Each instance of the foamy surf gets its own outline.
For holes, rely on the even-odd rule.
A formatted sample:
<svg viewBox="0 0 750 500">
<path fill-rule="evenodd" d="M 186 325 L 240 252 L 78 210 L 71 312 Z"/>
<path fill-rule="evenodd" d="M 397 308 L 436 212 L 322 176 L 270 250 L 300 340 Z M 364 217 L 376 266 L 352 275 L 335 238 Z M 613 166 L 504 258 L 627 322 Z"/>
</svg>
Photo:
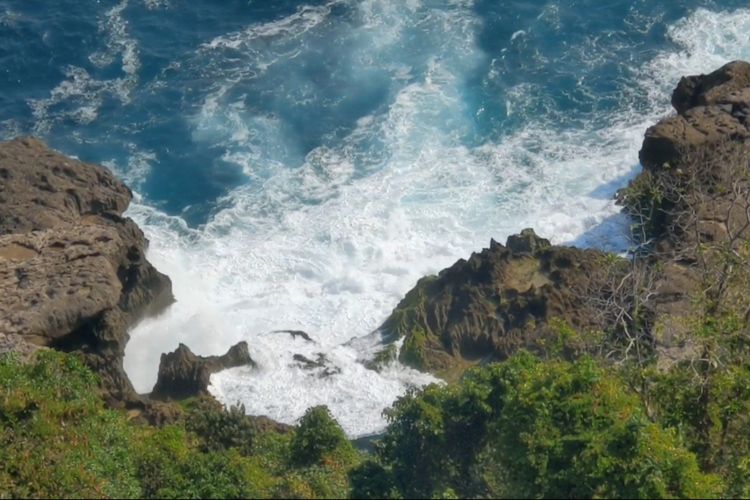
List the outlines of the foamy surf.
<svg viewBox="0 0 750 500">
<path fill-rule="evenodd" d="M 221 7 L 157 0 L 113 0 L 84 10 L 75 3 L 49 7 L 76 10 L 75 37 L 52 16 L 36 47 L 41 55 L 33 74 L 49 77 L 48 86 L 18 93 L 29 108 L 0 123 L 1 134 L 37 133 L 68 154 L 109 165 L 141 194 L 129 210 L 151 239 L 150 260 L 173 279 L 177 303 L 161 317 L 148 319 L 132 331 L 124 364 L 139 391 L 148 392 L 154 384 L 160 355 L 184 342 L 199 354 L 219 354 L 237 341 L 247 340 L 259 368 L 230 370 L 214 376 L 211 390 L 226 404 L 243 403 L 248 411 L 292 424 L 309 406 L 326 403 L 352 437 L 373 433 L 386 426 L 381 412 L 409 387 L 434 380 L 395 363 L 378 374 L 362 365 L 381 345 L 375 330 L 419 277 L 437 271 L 496 240 L 529 226 L 556 242 L 624 251 L 628 247 L 626 221 L 611 198 L 638 169 L 637 154 L 645 128 L 670 111 L 668 95 L 680 75 L 709 71 L 733 58 L 750 58 L 750 10 L 723 11 L 626 1 L 592 17 L 559 1 L 517 11 L 479 0 L 417 1 L 228 2 Z M 48 47 L 75 39 L 83 36 L 79 54 L 70 49 L 51 75 L 44 74 Z M 7 30 L 32 29 L 34 16 L 21 4 L 0 21 Z M 310 343 L 275 330 L 305 330 L 315 341 Z M 322 365 L 305 368 L 300 356 Z"/>
<path fill-rule="evenodd" d="M 637 153 L 645 128 L 669 110 L 668 91 L 679 75 L 710 69 L 726 58 L 747 57 L 750 43 L 742 33 L 750 12 L 715 13 L 701 9 L 670 28 L 669 35 L 678 48 L 661 54 L 635 73 L 630 95 L 622 94 L 623 106 L 610 114 L 604 127 L 599 122 L 550 133 L 554 126 L 545 115 L 527 119 L 525 127 L 501 140 L 466 148 L 453 132 L 467 125 L 459 121 L 446 127 L 441 118 L 456 121 L 461 114 L 460 75 L 467 67 L 436 60 L 423 77 L 396 92 L 386 112 L 361 121 L 337 149 L 321 148 L 310 153 L 300 169 L 267 172 L 262 192 L 242 187 L 229 194 L 233 206 L 219 213 L 205 228 L 179 235 L 165 222 L 145 217 L 136 206 L 132 214 L 144 225 L 152 241 L 151 260 L 174 279 L 178 303 L 164 316 L 139 326 L 133 333 L 125 364 L 139 389 L 148 390 L 154 379 L 158 353 L 184 341 L 202 353 L 218 353 L 237 340 L 248 340 L 260 368 L 228 370 L 212 377 L 212 392 L 226 404 L 243 403 L 249 412 L 292 424 L 310 405 L 327 404 L 349 435 L 356 436 L 377 432 L 386 424 L 380 412 L 409 386 L 428 383 L 431 377 L 394 365 L 380 374 L 366 369 L 360 362 L 363 356 L 345 342 L 373 331 L 420 276 L 437 271 L 487 244 L 492 236 L 498 240 L 529 225 L 557 243 L 574 243 L 622 251 L 627 247 L 627 226 L 611 197 L 635 172 Z M 357 141 L 384 140 L 385 161 L 366 176 L 357 178 Z M 294 353 L 313 359 L 322 352 L 341 373 L 324 377 L 293 362 Z M 312 333 L 316 345 L 269 332 L 278 328 L 301 329 Z M 232 157 L 251 173 L 257 160 L 252 151 Z M 728 25 L 734 34 L 723 37 L 700 37 L 709 23 L 711 32 Z M 535 96 L 517 92 L 513 106 L 519 114 Z"/>
</svg>

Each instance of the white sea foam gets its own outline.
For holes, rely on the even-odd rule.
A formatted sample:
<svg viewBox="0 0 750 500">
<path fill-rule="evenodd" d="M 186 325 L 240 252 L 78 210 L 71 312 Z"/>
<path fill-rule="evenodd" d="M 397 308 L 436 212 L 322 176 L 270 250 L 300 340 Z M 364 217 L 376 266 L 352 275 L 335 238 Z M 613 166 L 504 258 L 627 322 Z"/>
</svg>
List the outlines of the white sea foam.
<svg viewBox="0 0 750 500">
<path fill-rule="evenodd" d="M 239 49 L 246 47 L 254 41 L 260 38 L 282 37 L 287 40 L 300 37 L 326 20 L 332 9 L 335 5 L 343 4 L 345 0 L 332 0 L 321 6 L 301 6 L 296 13 L 281 20 L 260 25 L 252 25 L 246 31 L 216 37 L 204 46 L 210 49 L 224 48 Z"/>
<path fill-rule="evenodd" d="M 171 6 L 169 0 L 143 0 L 146 7 L 150 10 L 154 10 L 164 8 Z"/>
<path fill-rule="evenodd" d="M 128 7 L 128 0 L 123 0 L 104 14 L 99 22 L 99 31 L 103 36 L 106 46 L 103 50 L 92 53 L 88 58 L 96 67 L 103 68 L 115 63 L 118 55 L 121 59 L 121 69 L 125 76 L 109 80 L 100 80 L 93 77 L 86 69 L 71 65 L 64 70 L 65 79 L 56 86 L 47 98 L 28 100 L 35 120 L 34 134 L 45 135 L 57 124 L 69 120 L 81 125 L 87 125 L 96 120 L 100 108 L 107 97 L 114 97 L 124 104 L 130 103 L 131 94 L 138 82 L 138 71 L 140 67 L 137 42 L 129 36 L 127 23 L 123 17 L 123 11 Z"/>
<path fill-rule="evenodd" d="M 135 143 L 128 143 L 126 146 L 129 153 L 127 165 L 120 165 L 116 160 L 103 161 L 102 164 L 108 167 L 129 185 L 133 189 L 137 190 L 141 188 L 142 184 L 150 173 L 152 166 L 157 160 L 157 155 L 152 151 L 147 151 L 139 150 Z"/>
<path fill-rule="evenodd" d="M 114 63 L 117 56 L 121 56 L 122 69 L 125 74 L 132 78 L 137 72 L 140 66 L 140 61 L 138 57 L 138 49 L 136 41 L 129 36 L 127 24 L 123 17 L 123 12 L 128 6 L 130 0 L 122 0 L 119 4 L 107 11 L 100 21 L 99 26 L 99 32 L 105 36 L 106 48 L 90 55 L 89 60 L 98 67 L 105 67 Z"/>
<path fill-rule="evenodd" d="M 346 41 L 346 56 L 358 67 L 384 62 L 389 51 L 400 50 L 408 60 L 408 51 L 402 47 L 402 32 L 418 27 L 432 53 L 412 53 L 412 60 L 389 66 L 391 74 L 405 75 L 393 85 L 386 108 L 360 119 L 343 140 L 308 152 L 299 168 L 288 168 L 284 161 L 291 156 L 278 116 L 255 115 L 231 94 L 236 83 L 260 73 L 262 66 L 228 71 L 193 119 L 194 140 L 224 141 L 227 160 L 239 164 L 253 181 L 228 195 L 230 207 L 219 212 L 204 228 L 191 229 L 182 221 L 136 202 L 130 210 L 151 239 L 150 260 L 173 279 L 177 303 L 162 316 L 146 320 L 132 332 L 124 365 L 138 390 L 148 391 L 154 383 L 159 355 L 183 341 L 200 354 L 218 354 L 239 340 L 247 340 L 260 369 L 232 369 L 213 376 L 211 390 L 225 403 L 243 402 L 249 412 L 292 423 L 311 405 L 326 403 L 351 436 L 376 432 L 386 425 L 380 412 L 410 385 L 427 383 L 432 378 L 394 364 L 382 373 L 367 370 L 358 362 L 376 350 L 380 339 L 372 332 L 420 276 L 438 271 L 488 244 L 530 225 L 551 240 L 621 250 L 626 246 L 625 223 L 610 197 L 637 169 L 637 153 L 645 128 L 669 110 L 669 92 L 680 75 L 710 70 L 729 59 L 750 56 L 750 10 L 716 13 L 701 9 L 668 30 L 677 48 L 659 55 L 641 69 L 633 68 L 633 84 L 620 95 L 621 106 L 609 115 L 560 130 L 553 109 L 546 115 L 534 111 L 553 105 L 540 101 L 534 86 L 520 85 L 507 95 L 514 114 L 523 117 L 524 126 L 510 136 L 472 148 L 460 140 L 469 127 L 462 104 L 462 76 L 484 57 L 474 44 L 476 24 L 469 2 L 453 2 L 450 9 L 435 11 L 416 2 L 400 3 L 372 0 L 361 3 L 359 12 Z M 300 37 L 327 28 L 332 2 L 319 8 L 306 8 L 285 19 L 214 39 L 200 50 L 238 50 L 268 64 L 281 64 L 297 56 L 264 53 L 257 37 Z M 292 358 L 297 353 L 314 360 L 320 352 L 342 372 L 325 378 L 301 368 Z M 317 342 L 309 343 L 272 330 L 305 329 Z M 599 53 L 581 64 L 600 64 Z M 428 60 L 422 73 L 414 68 Z"/>
</svg>

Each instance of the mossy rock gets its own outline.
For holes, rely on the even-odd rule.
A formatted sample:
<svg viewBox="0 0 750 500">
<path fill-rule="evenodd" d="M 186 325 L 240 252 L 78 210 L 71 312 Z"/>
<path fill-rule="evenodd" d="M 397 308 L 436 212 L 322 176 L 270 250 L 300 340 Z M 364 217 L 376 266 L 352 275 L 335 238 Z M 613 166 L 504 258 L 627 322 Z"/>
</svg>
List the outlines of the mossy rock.
<svg viewBox="0 0 750 500">
<path fill-rule="evenodd" d="M 386 366 L 398 359 L 398 346 L 394 343 L 385 345 L 380 351 L 378 351 L 372 359 L 364 363 L 366 368 L 379 372 Z"/>
<path fill-rule="evenodd" d="M 425 349 L 427 342 L 427 335 L 425 331 L 418 327 L 416 327 L 407 335 L 399 355 L 399 360 L 406 365 L 419 370 L 424 370 L 426 364 L 425 353 Z"/>
</svg>

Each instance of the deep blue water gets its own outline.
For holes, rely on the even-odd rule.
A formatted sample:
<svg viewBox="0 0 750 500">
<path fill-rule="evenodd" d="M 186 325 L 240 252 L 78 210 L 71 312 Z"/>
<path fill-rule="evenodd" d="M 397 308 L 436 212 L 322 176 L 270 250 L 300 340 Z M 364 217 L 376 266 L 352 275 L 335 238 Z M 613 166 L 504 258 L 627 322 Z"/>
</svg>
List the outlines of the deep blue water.
<svg viewBox="0 0 750 500">
<path fill-rule="evenodd" d="M 248 339 L 263 369 L 255 373 L 231 372 L 216 379 L 217 393 L 227 400 L 242 399 L 250 411 L 292 422 L 309 404 L 328 403 L 351 434 L 366 434 L 383 426 L 380 410 L 420 376 L 401 369 L 378 376 L 358 364 L 378 343 L 344 344 L 351 338 L 367 336 L 421 275 L 436 271 L 490 242 L 530 225 L 555 241 L 622 250 L 627 242 L 612 196 L 638 169 L 637 152 L 644 129 L 669 110 L 669 93 L 682 74 L 709 71 L 733 58 L 750 58 L 750 12 L 745 1 L 554 0 L 548 1 L 436 0 L 329 0 L 325 1 L 241 0 L 0 0 L 0 139 L 36 134 L 59 151 L 114 168 L 140 195 L 131 212 L 152 241 L 151 259 L 174 279 L 178 302 L 171 312 L 134 330 L 126 361 L 130 376 L 144 392 L 154 380 L 159 353 L 184 341 L 200 352 L 218 352 L 239 339 Z M 344 374 L 331 380 L 312 379 L 290 364 L 291 354 L 307 349 L 266 333 L 279 328 L 300 328 L 312 333 Z"/>
<path fill-rule="evenodd" d="M 366 61 L 368 46 L 359 31 L 368 20 L 359 8 L 363 2 L 231 1 L 157 2 L 2 0 L 0 6 L 0 119 L 4 138 L 21 133 L 40 135 L 54 147 L 92 162 L 116 162 L 124 171 L 135 150 L 153 152 L 150 174 L 139 180 L 139 190 L 149 202 L 172 214 L 182 214 L 191 225 L 204 223 L 216 207 L 216 200 L 238 185 L 251 182 L 238 166 L 226 160 L 226 137 L 219 132 L 195 137 L 192 118 L 223 79 L 240 78 L 219 99 L 219 106 L 242 101 L 246 115 L 270 115 L 277 119 L 282 145 L 258 136 L 256 141 L 269 157 L 295 169 L 314 148 L 339 144 L 362 117 L 383 112 L 401 88 L 424 77 L 436 41 L 443 35 L 430 23 L 420 24 L 432 11 L 470 9 L 475 28 L 466 34 L 479 47 L 478 61 L 460 75 L 461 116 L 444 117 L 447 126 L 454 122 L 464 144 L 475 145 L 513 133 L 536 115 L 551 116 L 562 127 L 576 126 L 577 122 L 608 119 L 605 113 L 622 105 L 623 88 L 632 84 L 638 66 L 674 44 L 665 36 L 667 26 L 702 7 L 723 10 L 744 6 L 742 1 L 544 1 L 508 1 L 478 0 L 474 2 L 424 1 L 414 14 L 403 6 L 408 2 L 393 2 L 413 23 L 400 34 L 400 43 Z M 331 6 L 326 20 L 304 36 L 274 36 L 249 41 L 238 50 L 200 50 L 217 37 L 282 20 L 311 7 Z M 534 96 L 519 113 L 509 116 L 506 102 L 509 89 L 525 84 L 533 87 Z M 65 98 L 53 100 L 38 117 L 29 101 L 44 101 L 61 82 L 72 81 L 77 87 Z M 133 44 L 139 65 L 132 76 L 123 71 L 122 54 L 127 44 Z M 263 73 L 252 71 L 256 58 L 280 57 L 280 61 Z M 393 66 L 406 63 L 411 69 L 408 77 L 394 82 Z M 119 90 L 107 84 L 122 78 L 130 79 Z M 95 106 L 96 119 L 79 110 Z M 71 68 L 86 76 L 71 79 Z M 96 53 L 104 55 L 99 62 L 91 59 Z"/>
</svg>

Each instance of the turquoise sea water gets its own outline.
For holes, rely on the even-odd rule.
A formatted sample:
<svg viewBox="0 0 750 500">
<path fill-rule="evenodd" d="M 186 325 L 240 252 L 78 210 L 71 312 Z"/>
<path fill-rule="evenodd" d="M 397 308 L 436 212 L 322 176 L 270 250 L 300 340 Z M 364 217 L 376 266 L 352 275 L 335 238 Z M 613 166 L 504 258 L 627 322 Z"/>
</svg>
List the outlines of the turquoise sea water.
<svg viewBox="0 0 750 500">
<path fill-rule="evenodd" d="M 159 354 L 184 342 L 200 353 L 218 353 L 239 340 L 248 340 L 260 369 L 227 371 L 214 377 L 214 392 L 226 402 L 243 401 L 249 411 L 292 423 L 309 405 L 327 403 L 352 436 L 376 432 L 384 425 L 380 411 L 410 384 L 422 384 L 430 378 L 396 365 L 379 375 L 360 365 L 380 344 L 374 330 L 417 279 L 529 225 L 554 242 L 625 250 L 625 224 L 611 197 L 638 169 L 637 154 L 644 129 L 669 111 L 669 94 L 681 75 L 709 71 L 734 58 L 750 59 L 750 12 L 744 1 L 644 1 L 336 0 L 320 1 L 158 0 L 82 1 L 0 0 L 0 138 L 34 134 L 64 153 L 109 166 L 131 184 L 138 197 L 130 211 L 152 242 L 150 259 L 173 278 L 178 302 L 164 315 L 136 327 L 127 351 L 126 368 L 139 390 L 148 391 L 154 382 Z M 324 379 L 293 364 L 293 353 L 313 358 L 321 351 L 342 373 Z M 309 331 L 316 345 L 271 332 L 282 328 Z"/>
</svg>

